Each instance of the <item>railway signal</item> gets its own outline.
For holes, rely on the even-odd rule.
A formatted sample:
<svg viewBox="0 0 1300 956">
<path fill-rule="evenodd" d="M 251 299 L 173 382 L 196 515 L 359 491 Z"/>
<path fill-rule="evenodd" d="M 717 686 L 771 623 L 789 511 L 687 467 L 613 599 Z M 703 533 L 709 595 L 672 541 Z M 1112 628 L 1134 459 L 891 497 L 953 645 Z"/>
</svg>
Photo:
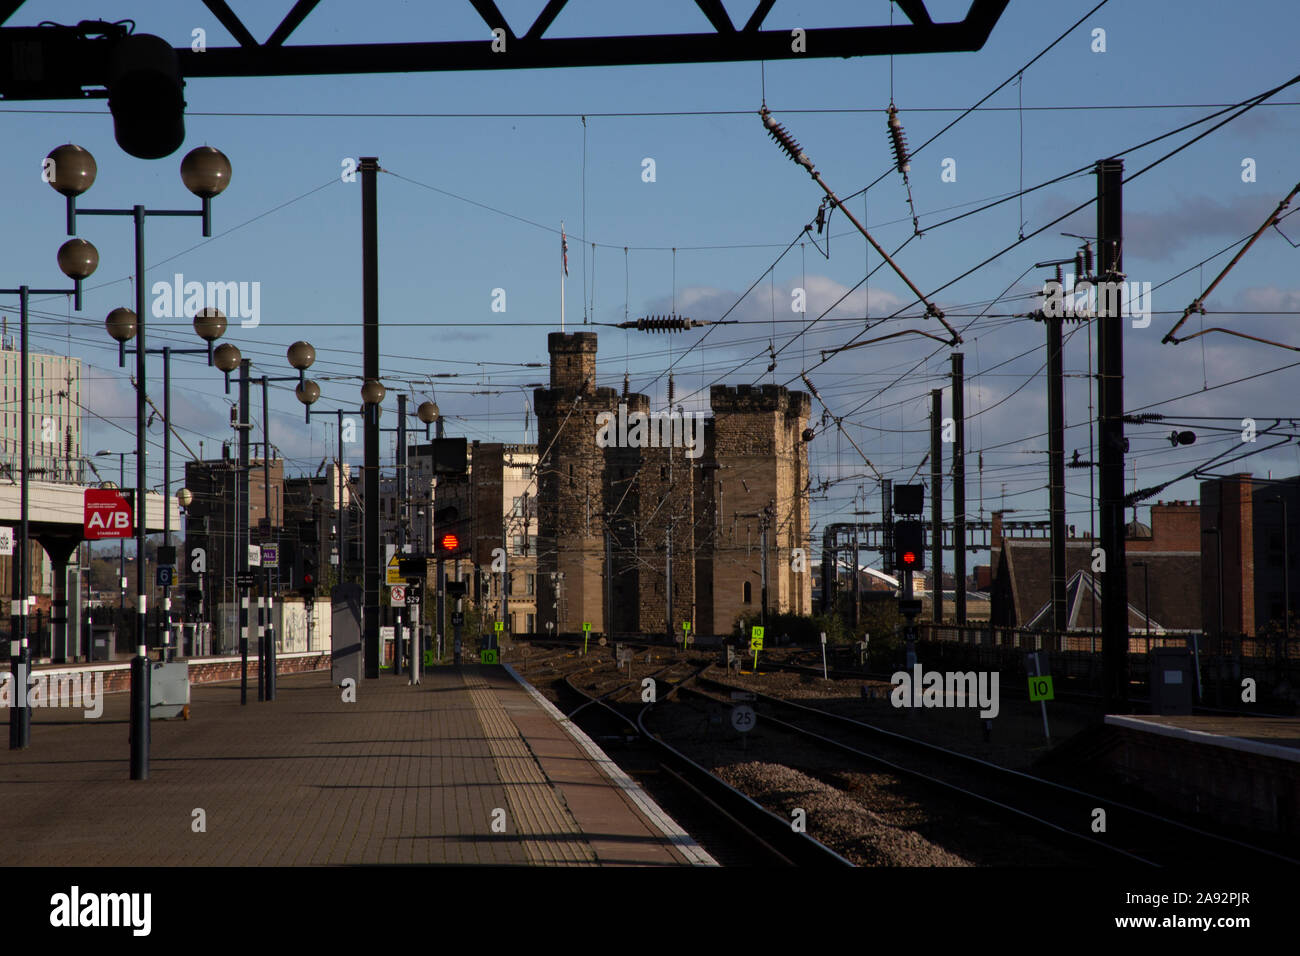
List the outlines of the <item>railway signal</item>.
<svg viewBox="0 0 1300 956">
<path fill-rule="evenodd" d="M 924 539 L 922 522 L 914 520 L 896 520 L 894 529 L 895 567 L 909 571 L 924 569 Z"/>
</svg>

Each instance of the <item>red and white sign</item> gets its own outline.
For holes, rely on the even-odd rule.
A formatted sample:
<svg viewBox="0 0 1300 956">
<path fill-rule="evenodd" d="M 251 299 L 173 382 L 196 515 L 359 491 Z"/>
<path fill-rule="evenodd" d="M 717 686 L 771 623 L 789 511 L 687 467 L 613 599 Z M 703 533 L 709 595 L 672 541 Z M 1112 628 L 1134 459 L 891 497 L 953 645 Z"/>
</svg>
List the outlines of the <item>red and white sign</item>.
<svg viewBox="0 0 1300 956">
<path fill-rule="evenodd" d="M 87 540 L 130 538 L 134 533 L 133 510 L 130 499 L 117 489 L 96 489 L 86 488 L 84 494 L 83 537 Z"/>
</svg>

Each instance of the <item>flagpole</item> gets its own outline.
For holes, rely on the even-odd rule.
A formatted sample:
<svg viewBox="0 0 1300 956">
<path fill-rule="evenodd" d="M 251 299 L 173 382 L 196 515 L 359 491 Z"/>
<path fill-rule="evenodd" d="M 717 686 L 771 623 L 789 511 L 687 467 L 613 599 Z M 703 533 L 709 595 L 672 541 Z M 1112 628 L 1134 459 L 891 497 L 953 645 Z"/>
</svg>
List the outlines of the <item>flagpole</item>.
<svg viewBox="0 0 1300 956">
<path fill-rule="evenodd" d="M 562 231 L 562 259 L 561 282 L 561 332 L 563 333 L 565 329 L 565 276 L 564 247 L 565 241 L 564 224 L 563 219 L 561 223 Z"/>
</svg>

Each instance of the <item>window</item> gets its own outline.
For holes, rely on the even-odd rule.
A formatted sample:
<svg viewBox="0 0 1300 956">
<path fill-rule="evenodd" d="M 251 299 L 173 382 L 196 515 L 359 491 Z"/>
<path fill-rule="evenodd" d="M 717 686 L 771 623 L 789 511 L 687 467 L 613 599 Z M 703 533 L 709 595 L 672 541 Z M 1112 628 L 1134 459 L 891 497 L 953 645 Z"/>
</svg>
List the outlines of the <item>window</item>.
<svg viewBox="0 0 1300 956">
<path fill-rule="evenodd" d="M 751 582 L 747 581 L 743 583 L 743 603 L 748 604 L 752 604 L 752 586 Z"/>
<path fill-rule="evenodd" d="M 534 633 L 536 629 L 535 622 L 535 614 L 525 614 L 526 628 L 526 633 Z"/>
<path fill-rule="evenodd" d="M 526 575 L 525 588 L 526 595 L 534 595 L 536 592 L 536 576 L 533 572 Z M 528 630 L 532 632 L 532 627 L 530 623 Z"/>
</svg>

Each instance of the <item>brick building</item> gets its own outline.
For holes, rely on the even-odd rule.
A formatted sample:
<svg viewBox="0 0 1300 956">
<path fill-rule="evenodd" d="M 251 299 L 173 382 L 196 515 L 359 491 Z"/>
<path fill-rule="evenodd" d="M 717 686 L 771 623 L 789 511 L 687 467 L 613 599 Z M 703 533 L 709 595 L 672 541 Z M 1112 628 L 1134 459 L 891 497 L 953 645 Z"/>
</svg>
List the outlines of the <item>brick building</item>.
<svg viewBox="0 0 1300 956">
<path fill-rule="evenodd" d="M 414 479 L 433 481 L 434 523 L 428 541 L 447 530 L 457 533 L 470 549 L 467 558 L 445 562 L 444 573 L 448 580 L 467 582 L 471 605 L 480 609 L 486 622 L 501 619 L 502 586 L 506 589 L 505 623 L 509 633 L 535 633 L 537 629 L 537 450 L 536 445 L 472 441 L 467 449 L 466 473 L 462 476 L 433 476 L 413 468 Z M 492 570 L 497 549 L 504 550 L 508 580 Z M 439 523 L 435 515 L 448 513 L 454 508 L 456 519 Z M 413 537 L 418 551 L 425 534 L 417 529 Z"/>
<path fill-rule="evenodd" d="M 1293 529 L 1300 515 L 1300 477 L 1277 480 L 1255 478 L 1247 472 L 1200 483 L 1200 530 L 1203 548 L 1202 575 L 1203 611 L 1207 632 L 1254 636 L 1267 628 L 1280 630 L 1288 605 L 1293 615 L 1300 606 L 1293 569 L 1299 537 Z"/>
<path fill-rule="evenodd" d="M 1201 506 L 1189 501 L 1159 502 L 1150 507 L 1150 526 L 1133 519 L 1126 526 L 1125 550 L 1127 563 L 1128 619 L 1132 633 L 1202 630 L 1202 615 Z M 1001 512 L 994 512 L 992 541 L 991 622 L 996 625 L 1051 630 L 1050 542 L 1046 539 L 1004 538 L 1001 533 Z M 1102 591 L 1106 575 L 1092 572 L 1094 541 L 1089 536 L 1066 535 L 1066 612 L 1069 631 L 1100 631 Z"/>
<path fill-rule="evenodd" d="M 739 613 L 761 609 L 764 551 L 770 612 L 811 613 L 811 575 L 792 570 L 793 549 L 809 547 L 808 452 L 801 436 L 811 408 L 809 396 L 777 386 L 713 386 L 709 400 L 714 417 L 694 416 L 678 407 L 653 412 L 649 396 L 596 386 L 596 334 L 581 332 L 550 334 L 551 386 L 534 392 L 538 417 L 539 483 L 538 615 L 542 628 L 549 622 L 560 633 L 578 632 L 585 621 L 599 633 L 680 633 L 683 621 L 703 635 L 729 634 Z M 648 422 L 648 432 L 637 432 L 638 422 Z"/>
</svg>

